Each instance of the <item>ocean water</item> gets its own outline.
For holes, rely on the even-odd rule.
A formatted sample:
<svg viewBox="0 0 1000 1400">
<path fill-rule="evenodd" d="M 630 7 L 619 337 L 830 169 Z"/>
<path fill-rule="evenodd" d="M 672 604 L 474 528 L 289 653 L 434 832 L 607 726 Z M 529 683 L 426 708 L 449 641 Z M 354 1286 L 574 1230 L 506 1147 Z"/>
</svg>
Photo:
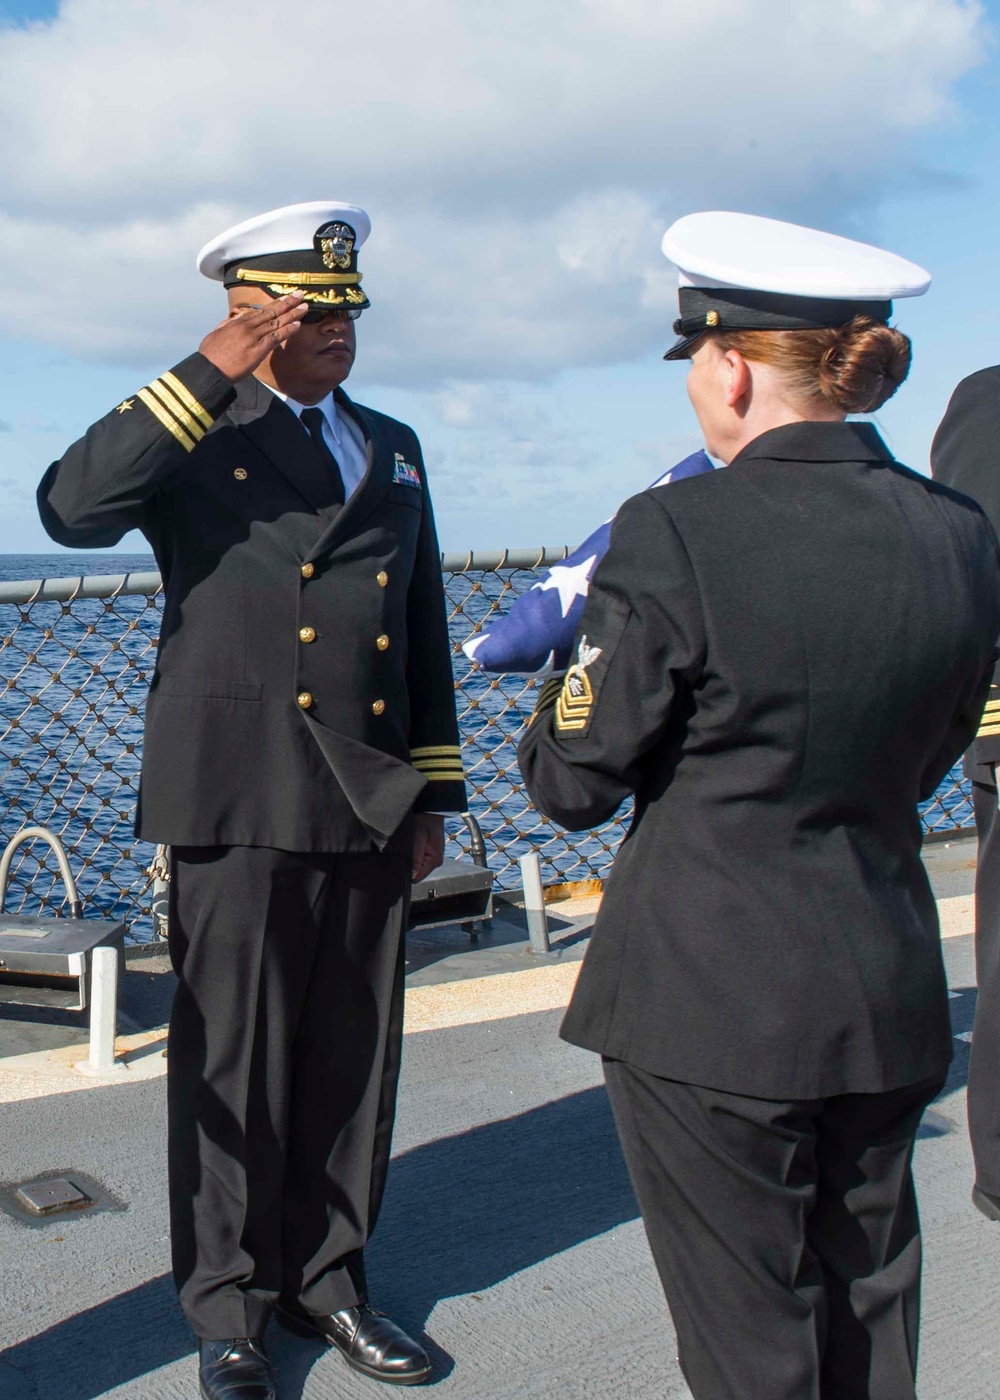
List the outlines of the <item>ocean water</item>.
<svg viewBox="0 0 1000 1400">
<path fill-rule="evenodd" d="M 69 850 L 89 912 L 126 920 L 134 938 L 150 937 L 144 871 L 153 856 L 152 848 L 133 839 L 132 823 L 139 776 L 145 692 L 152 669 L 160 618 L 159 606 L 142 596 L 23 606 L 0 603 L 0 836 L 5 843 L 23 825 L 42 823 L 61 835 Z M 628 804 L 600 831 L 568 836 L 532 810 L 516 769 L 516 738 L 535 703 L 536 691 L 518 677 L 491 678 L 471 670 L 461 652 L 456 657 L 457 702 L 472 811 L 485 834 L 489 862 L 502 889 L 520 885 L 517 857 L 533 849 L 540 853 L 546 884 L 605 875 L 630 817 Z M 51 555 L 0 555 L 0 581 L 154 571 L 153 556 L 82 552 Z M 451 634 L 456 648 L 487 614 L 506 584 L 516 594 L 531 586 L 532 576 L 525 571 L 504 576 L 479 573 L 449 575 L 445 584 L 452 609 Z M 29 910 L 47 902 L 60 903 L 53 862 L 38 845 L 24 850 L 15 863 L 8 908 Z M 929 830 L 972 825 L 968 786 L 958 766 L 921 813 Z M 468 833 L 458 819 L 448 822 L 450 837 L 467 851 Z"/>
</svg>

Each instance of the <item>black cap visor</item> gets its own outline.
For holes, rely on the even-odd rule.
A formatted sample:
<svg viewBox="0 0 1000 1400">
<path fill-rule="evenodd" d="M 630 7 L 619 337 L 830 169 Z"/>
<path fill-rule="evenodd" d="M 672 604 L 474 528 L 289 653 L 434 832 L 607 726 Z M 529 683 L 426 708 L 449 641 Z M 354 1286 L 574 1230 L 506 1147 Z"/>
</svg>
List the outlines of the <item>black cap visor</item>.
<svg viewBox="0 0 1000 1400">
<path fill-rule="evenodd" d="M 859 315 L 887 323 L 892 312 L 892 302 L 885 300 L 852 300 L 806 297 L 736 288 L 700 288 L 683 286 L 679 289 L 680 317 L 674 322 L 673 330 L 681 338 L 663 355 L 665 360 L 687 359 L 691 347 L 707 332 L 724 330 L 817 330 L 844 325 Z"/>
</svg>

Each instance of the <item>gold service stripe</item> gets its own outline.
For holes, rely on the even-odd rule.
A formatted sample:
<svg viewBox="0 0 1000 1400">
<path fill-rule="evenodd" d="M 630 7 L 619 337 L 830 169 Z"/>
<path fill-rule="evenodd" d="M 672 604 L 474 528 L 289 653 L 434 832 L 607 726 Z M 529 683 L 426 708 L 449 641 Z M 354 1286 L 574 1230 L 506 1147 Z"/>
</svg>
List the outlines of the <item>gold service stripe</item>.
<svg viewBox="0 0 1000 1400">
<path fill-rule="evenodd" d="M 139 390 L 137 395 L 140 399 L 161 423 L 165 427 L 169 430 L 187 451 L 192 451 L 197 444 L 174 419 L 162 407 L 148 389 L 144 388 Z"/>
<path fill-rule="evenodd" d="M 237 278 L 242 281 L 285 286 L 304 285 L 321 286 L 360 285 L 362 279 L 359 273 L 336 274 L 330 273 L 292 273 L 250 270 L 241 268 L 237 273 Z"/>
<path fill-rule="evenodd" d="M 449 762 L 432 760 L 425 762 L 415 762 L 412 766 L 421 772 L 434 771 L 450 771 L 464 777 L 464 765 L 459 761 Z"/>
<path fill-rule="evenodd" d="M 533 724 L 540 715 L 544 713 L 556 703 L 561 692 L 563 683 L 562 677 L 550 677 L 543 684 L 534 709 L 528 721 L 529 727 Z"/>
<path fill-rule="evenodd" d="M 198 443 L 205 435 L 205 430 L 195 418 L 160 380 L 155 380 L 148 386 L 164 406 L 188 432 Z"/>
<path fill-rule="evenodd" d="M 459 773 L 431 771 L 422 771 L 422 775 L 430 781 L 443 782 L 464 782 L 464 773 Z"/>
<path fill-rule="evenodd" d="M 206 429 L 211 428 L 214 421 L 211 416 L 187 388 L 170 370 L 160 376 L 161 382 L 167 385 L 181 401 L 200 421 Z"/>
<path fill-rule="evenodd" d="M 426 746 L 416 747 L 411 750 L 411 758 L 438 756 L 458 756 L 462 752 L 459 745 L 440 745 L 438 746 Z"/>
</svg>

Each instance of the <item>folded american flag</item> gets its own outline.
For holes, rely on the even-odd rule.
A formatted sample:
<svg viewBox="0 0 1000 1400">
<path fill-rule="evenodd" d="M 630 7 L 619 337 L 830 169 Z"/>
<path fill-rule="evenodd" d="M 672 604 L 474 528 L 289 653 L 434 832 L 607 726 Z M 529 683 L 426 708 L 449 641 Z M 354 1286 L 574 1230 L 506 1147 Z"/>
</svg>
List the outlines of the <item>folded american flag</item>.
<svg viewBox="0 0 1000 1400">
<path fill-rule="evenodd" d="M 590 535 L 566 560 L 546 571 L 534 586 L 515 600 L 508 614 L 491 620 L 487 629 L 463 642 L 463 651 L 484 672 L 542 675 L 565 670 L 569 665 L 575 636 L 593 573 L 609 545 L 613 517 Z M 655 488 L 714 469 L 703 449 L 682 460 L 652 484 Z"/>
</svg>

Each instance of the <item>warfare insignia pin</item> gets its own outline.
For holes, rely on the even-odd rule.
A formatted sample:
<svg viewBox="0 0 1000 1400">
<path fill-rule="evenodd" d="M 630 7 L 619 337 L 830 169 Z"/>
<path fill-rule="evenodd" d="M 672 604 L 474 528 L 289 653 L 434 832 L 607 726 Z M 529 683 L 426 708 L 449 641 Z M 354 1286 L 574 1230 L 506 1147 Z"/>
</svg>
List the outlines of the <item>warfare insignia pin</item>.
<svg viewBox="0 0 1000 1400">
<path fill-rule="evenodd" d="M 356 237 L 354 229 L 345 223 L 333 222 L 322 226 L 315 235 L 315 241 L 318 243 L 324 265 L 328 268 L 346 270 L 351 267 Z"/>
<path fill-rule="evenodd" d="M 393 477 L 393 484 L 401 484 L 420 490 L 422 486 L 419 473 L 413 465 L 406 462 L 402 455 L 398 452 L 394 454 L 395 462 Z"/>
<path fill-rule="evenodd" d="M 585 729 L 589 720 L 594 699 L 592 684 L 586 673 L 588 667 L 593 664 L 602 653 L 602 648 L 589 646 L 585 634 L 581 639 L 576 663 L 567 671 L 556 706 L 556 728 L 562 732 L 571 732 Z"/>
</svg>

